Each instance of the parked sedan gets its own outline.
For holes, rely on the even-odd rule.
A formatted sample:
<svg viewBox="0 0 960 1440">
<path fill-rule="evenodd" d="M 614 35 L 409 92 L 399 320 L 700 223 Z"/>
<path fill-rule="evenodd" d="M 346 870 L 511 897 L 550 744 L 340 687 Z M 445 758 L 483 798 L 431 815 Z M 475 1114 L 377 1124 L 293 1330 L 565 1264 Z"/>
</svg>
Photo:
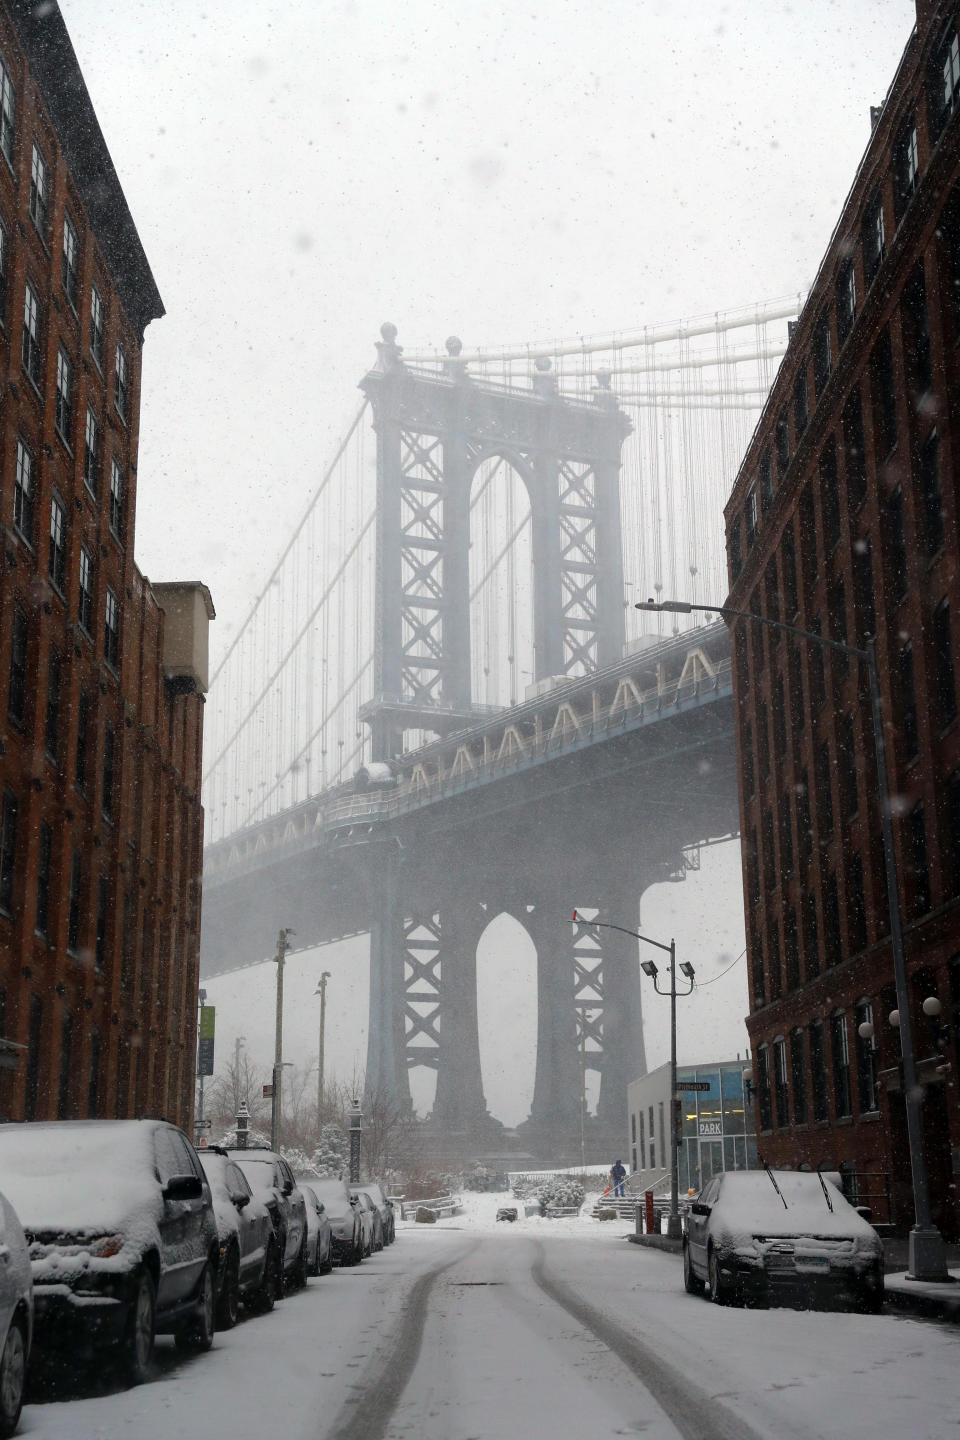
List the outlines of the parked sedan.
<svg viewBox="0 0 960 1440">
<path fill-rule="evenodd" d="M 683 1243 L 684 1280 L 687 1291 L 698 1295 L 709 1285 L 711 1298 L 720 1305 L 742 1298 L 810 1300 L 822 1296 L 845 1299 L 870 1312 L 878 1312 L 883 1303 L 883 1250 L 876 1232 L 825 1175 L 810 1172 L 761 1170 L 729 1172 L 714 1176 L 691 1206 Z"/>
<path fill-rule="evenodd" d="M 381 1185 L 377 1182 L 365 1182 L 361 1187 L 369 1196 L 380 1216 L 384 1246 L 391 1244 L 396 1239 L 395 1222 L 394 1204 L 388 1199 Z"/>
<path fill-rule="evenodd" d="M 264 1203 L 270 1215 L 279 1253 L 282 1258 L 283 1274 L 292 1284 L 302 1287 L 307 1283 L 307 1226 L 305 1201 L 288 1164 L 281 1156 L 267 1149 L 237 1149 L 226 1152 L 240 1168 L 255 1193 Z"/>
<path fill-rule="evenodd" d="M 357 1186 L 350 1186 L 350 1196 L 359 1213 L 363 1230 L 363 1252 L 365 1257 L 383 1249 L 382 1227 L 379 1214 L 368 1194 Z"/>
<path fill-rule="evenodd" d="M 205 1147 L 197 1153 L 211 1189 L 219 1239 L 220 1253 L 217 1280 L 217 1327 L 225 1330 L 236 1324 L 241 1298 L 250 1309 L 262 1312 L 272 1310 L 281 1288 L 280 1255 L 269 1212 L 263 1202 L 256 1197 L 239 1166 L 220 1147 Z"/>
<path fill-rule="evenodd" d="M 310 1181 L 299 1180 L 299 1184 L 305 1198 L 308 1241 L 308 1270 L 311 1275 L 317 1276 L 329 1273 L 332 1267 L 332 1235 L 331 1226 L 323 1203 L 317 1196 Z"/>
<path fill-rule="evenodd" d="M 352 1201 L 344 1181 L 340 1179 L 326 1178 L 311 1181 L 310 1185 L 318 1200 L 323 1203 L 331 1228 L 332 1254 L 335 1261 L 344 1266 L 358 1264 L 362 1260 L 364 1246 L 361 1220 L 357 1207 Z"/>
<path fill-rule="evenodd" d="M 111 1345 L 133 1383 L 147 1375 L 156 1332 L 172 1332 L 181 1348 L 209 1350 L 215 1326 L 215 1290 L 219 1245 L 210 1189 L 191 1143 L 175 1126 L 161 1121 L 84 1121 L 0 1125 L 0 1166 L 5 1192 L 21 1218 L 30 1252 L 36 1317 L 35 1346 L 39 1351 Z"/>
<path fill-rule="evenodd" d="M 16 1212 L 4 1196 L 0 1194 L 0 1437 L 12 1436 L 17 1426 L 22 1406 L 27 1364 L 32 1338 L 34 1306 L 30 1259 L 26 1240 Z"/>
</svg>

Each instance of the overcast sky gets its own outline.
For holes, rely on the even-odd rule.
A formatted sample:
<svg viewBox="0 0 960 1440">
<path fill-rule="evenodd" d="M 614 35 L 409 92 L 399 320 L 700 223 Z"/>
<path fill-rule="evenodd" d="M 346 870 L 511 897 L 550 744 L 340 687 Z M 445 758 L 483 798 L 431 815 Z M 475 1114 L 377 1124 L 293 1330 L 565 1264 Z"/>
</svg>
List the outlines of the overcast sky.
<svg viewBox="0 0 960 1440">
<path fill-rule="evenodd" d="M 168 313 L 146 332 L 136 558 L 151 579 L 204 579 L 215 598 L 214 657 L 230 642 L 355 409 L 381 321 L 394 320 L 408 349 L 439 345 L 454 331 L 470 346 L 636 328 L 793 294 L 809 286 L 869 135 L 869 106 L 881 102 L 914 22 L 913 0 L 509 0 L 373 0 L 366 4 L 311 0 L 162 0 L 61 0 L 62 11 Z M 743 942 L 736 847 L 726 847 L 687 885 L 658 888 L 645 908 L 644 924 L 675 932 L 705 979 L 721 971 Z M 746 971 L 742 961 L 681 1018 L 687 1059 L 745 1048 Z M 342 948 L 331 986 L 331 1064 L 345 1076 L 364 1047 L 366 978 L 355 949 Z M 522 1119 L 532 1083 L 530 987 L 487 1087 L 492 1109 L 504 1119 Z M 224 1048 L 252 1011 L 251 985 L 220 982 Z M 314 1044 L 306 962 L 291 1059 L 306 1058 Z M 485 962 L 485 1054 L 497 1042 L 497 955 Z M 665 1059 L 662 1026 L 647 1020 L 650 1062 Z"/>
</svg>

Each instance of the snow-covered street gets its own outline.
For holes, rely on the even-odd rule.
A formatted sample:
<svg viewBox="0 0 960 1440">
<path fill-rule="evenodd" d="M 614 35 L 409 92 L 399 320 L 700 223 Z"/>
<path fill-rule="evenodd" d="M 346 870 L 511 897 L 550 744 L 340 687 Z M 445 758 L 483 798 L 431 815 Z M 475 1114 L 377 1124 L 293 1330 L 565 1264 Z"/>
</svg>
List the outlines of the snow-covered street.
<svg viewBox="0 0 960 1440">
<path fill-rule="evenodd" d="M 731 1440 L 909 1435 L 912 1440 L 935 1440 L 957 1434 L 956 1377 L 960 1354 L 957 1328 L 890 1315 L 723 1309 L 684 1294 L 678 1257 L 627 1244 L 625 1226 L 582 1219 L 494 1224 L 495 1207 L 506 1197 L 472 1196 L 468 1214 L 430 1226 L 403 1225 L 396 1244 L 354 1269 L 337 1270 L 284 1300 L 272 1315 L 244 1320 L 235 1330 L 217 1336 L 212 1353 L 188 1359 L 160 1340 L 155 1380 L 135 1390 L 78 1389 L 61 1400 L 27 1406 L 20 1430 L 38 1440 L 199 1440 L 204 1437 L 257 1440 L 269 1435 L 297 1440 L 574 1440 L 592 1434 Z"/>
</svg>

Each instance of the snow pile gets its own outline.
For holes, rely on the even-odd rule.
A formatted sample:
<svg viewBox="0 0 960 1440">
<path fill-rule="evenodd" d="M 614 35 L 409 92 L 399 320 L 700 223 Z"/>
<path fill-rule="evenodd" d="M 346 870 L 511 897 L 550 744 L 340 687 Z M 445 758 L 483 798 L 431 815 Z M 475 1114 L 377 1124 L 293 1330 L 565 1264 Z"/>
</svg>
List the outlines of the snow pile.
<svg viewBox="0 0 960 1440">
<path fill-rule="evenodd" d="M 634 1221 L 625 1219 L 600 1223 L 591 1217 L 586 1207 L 577 1215 L 551 1219 L 537 1215 L 524 1217 L 522 1205 L 518 1206 L 510 1191 L 481 1193 L 465 1192 L 461 1199 L 462 1211 L 455 1216 L 438 1219 L 434 1226 L 419 1225 L 413 1220 L 402 1221 L 397 1218 L 397 1229 L 434 1233 L 438 1230 L 460 1230 L 504 1235 L 508 1233 L 555 1235 L 574 1235 L 582 1238 L 603 1237 L 619 1239 L 634 1232 Z M 498 1222 L 495 1217 L 500 1207 L 519 1208 L 517 1222 Z"/>
</svg>

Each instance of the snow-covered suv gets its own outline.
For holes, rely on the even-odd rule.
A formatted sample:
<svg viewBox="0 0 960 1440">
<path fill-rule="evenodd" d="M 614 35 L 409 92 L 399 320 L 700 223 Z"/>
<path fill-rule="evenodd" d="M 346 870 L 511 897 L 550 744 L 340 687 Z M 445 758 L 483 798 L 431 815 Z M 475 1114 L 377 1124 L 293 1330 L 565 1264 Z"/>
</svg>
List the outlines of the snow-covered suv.
<svg viewBox="0 0 960 1440">
<path fill-rule="evenodd" d="M 155 1332 L 173 1333 L 180 1348 L 207 1350 L 213 1339 L 216 1274 L 219 1246 L 210 1190 L 192 1145 L 180 1130 L 164 1121 L 80 1121 L 0 1125 L 0 1171 L 5 1191 L 20 1217 L 30 1249 L 35 1307 L 34 1347 L 39 1350 L 109 1345 L 118 1349 L 129 1379 L 139 1382 L 148 1372 Z"/>
</svg>

